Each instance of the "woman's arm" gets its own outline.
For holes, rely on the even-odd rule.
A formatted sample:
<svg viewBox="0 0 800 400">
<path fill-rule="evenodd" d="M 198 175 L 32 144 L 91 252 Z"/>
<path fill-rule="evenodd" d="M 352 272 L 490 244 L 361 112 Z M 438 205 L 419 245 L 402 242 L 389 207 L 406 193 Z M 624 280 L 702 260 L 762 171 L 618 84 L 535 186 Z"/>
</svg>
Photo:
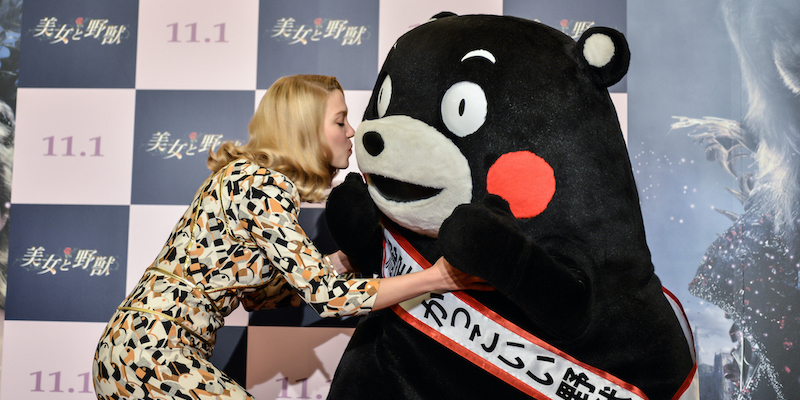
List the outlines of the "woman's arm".
<svg viewBox="0 0 800 400">
<path fill-rule="evenodd" d="M 462 273 L 441 259 L 427 270 L 407 275 L 383 279 L 362 279 L 336 275 L 331 267 L 323 263 L 323 257 L 298 224 L 296 205 L 289 181 L 279 182 L 281 175 L 274 175 L 265 183 L 259 184 L 258 180 L 243 180 L 252 186 L 241 188 L 242 197 L 237 201 L 239 218 L 238 228 L 247 229 L 247 235 L 257 244 L 272 267 L 279 270 L 289 284 L 295 288 L 304 300 L 323 317 L 365 314 L 373 309 L 381 309 L 430 291 L 443 291 L 467 288 L 480 289 L 487 287 L 479 279 Z"/>
<path fill-rule="evenodd" d="M 439 258 L 433 266 L 422 271 L 404 275 L 380 279 L 380 287 L 373 308 L 375 310 L 385 308 L 428 292 L 437 291 L 449 291 L 466 289 L 475 290 L 492 290 L 491 286 L 479 278 L 464 273 L 456 269 L 443 258 Z"/>
</svg>

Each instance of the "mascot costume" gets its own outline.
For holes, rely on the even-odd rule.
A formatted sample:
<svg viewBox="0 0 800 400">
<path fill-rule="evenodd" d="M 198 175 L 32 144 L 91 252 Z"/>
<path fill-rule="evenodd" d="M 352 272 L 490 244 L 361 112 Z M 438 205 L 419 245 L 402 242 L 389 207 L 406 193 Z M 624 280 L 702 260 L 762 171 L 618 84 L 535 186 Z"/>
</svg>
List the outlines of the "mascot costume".
<svg viewBox="0 0 800 400">
<path fill-rule="evenodd" d="M 355 138 L 358 163 L 367 180 L 353 173 L 329 195 L 327 215 L 331 237 L 363 272 L 392 276 L 425 268 L 442 256 L 459 269 L 488 281 L 496 290 L 487 292 L 431 293 L 368 316 L 357 327 L 332 383 L 329 399 L 582 399 L 587 400 L 696 398 L 696 366 L 684 316 L 656 277 L 646 242 L 637 193 L 623 136 L 607 88 L 626 75 L 630 54 L 623 34 L 609 28 L 591 28 L 576 42 L 559 31 L 532 21 L 512 17 L 442 13 L 400 37 L 388 54 Z"/>
</svg>

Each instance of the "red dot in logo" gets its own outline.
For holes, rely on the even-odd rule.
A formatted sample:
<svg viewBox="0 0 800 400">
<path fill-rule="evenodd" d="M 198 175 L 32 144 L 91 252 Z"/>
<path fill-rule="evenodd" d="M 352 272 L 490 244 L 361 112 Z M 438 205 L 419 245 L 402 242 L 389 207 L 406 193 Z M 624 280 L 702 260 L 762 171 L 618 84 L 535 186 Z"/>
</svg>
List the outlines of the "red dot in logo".
<svg viewBox="0 0 800 400">
<path fill-rule="evenodd" d="M 498 195 L 507 201 L 515 217 L 520 218 L 532 218 L 544 211 L 554 195 L 556 187 L 556 182 L 553 169 L 544 159 L 529 151 L 521 151 L 503 154 L 490 168 L 487 177 L 487 191 L 492 194 Z"/>
</svg>

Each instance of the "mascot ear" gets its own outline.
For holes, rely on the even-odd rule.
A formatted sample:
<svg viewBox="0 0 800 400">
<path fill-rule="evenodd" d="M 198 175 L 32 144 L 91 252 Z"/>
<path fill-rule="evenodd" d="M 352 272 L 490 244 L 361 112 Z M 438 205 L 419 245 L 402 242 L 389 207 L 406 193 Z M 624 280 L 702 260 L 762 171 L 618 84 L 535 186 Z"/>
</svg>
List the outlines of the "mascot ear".
<svg viewBox="0 0 800 400">
<path fill-rule="evenodd" d="M 430 18 L 430 21 L 432 21 L 446 17 L 457 16 L 455 13 L 447 11 L 442 11 Z"/>
<path fill-rule="evenodd" d="M 582 57 L 588 65 L 589 74 L 594 82 L 599 86 L 607 88 L 621 80 L 627 72 L 630 61 L 630 51 L 624 35 L 618 31 L 611 28 L 599 27 L 593 27 L 584 32 L 578 42 L 578 48 L 581 52 Z"/>
</svg>

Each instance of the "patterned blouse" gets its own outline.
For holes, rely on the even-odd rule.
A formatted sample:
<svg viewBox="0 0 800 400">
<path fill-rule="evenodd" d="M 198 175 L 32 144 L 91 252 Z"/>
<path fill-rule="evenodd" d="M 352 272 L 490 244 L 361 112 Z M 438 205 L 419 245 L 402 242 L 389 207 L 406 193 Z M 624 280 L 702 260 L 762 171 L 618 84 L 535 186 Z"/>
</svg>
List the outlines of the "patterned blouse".
<svg viewBox="0 0 800 400">
<path fill-rule="evenodd" d="M 212 350 L 216 332 L 224 323 L 224 318 L 242 303 L 247 310 L 265 309 L 285 305 L 299 305 L 301 298 L 324 317 L 367 314 L 373 306 L 379 285 L 377 279 L 355 279 L 348 275 L 336 276 L 298 223 L 299 193 L 287 176 L 239 158 L 208 178 L 198 191 L 191 205 L 179 221 L 158 257 L 120 307 L 121 311 L 138 311 L 162 316 L 181 326 L 195 338 L 184 338 L 208 355 Z"/>
</svg>

